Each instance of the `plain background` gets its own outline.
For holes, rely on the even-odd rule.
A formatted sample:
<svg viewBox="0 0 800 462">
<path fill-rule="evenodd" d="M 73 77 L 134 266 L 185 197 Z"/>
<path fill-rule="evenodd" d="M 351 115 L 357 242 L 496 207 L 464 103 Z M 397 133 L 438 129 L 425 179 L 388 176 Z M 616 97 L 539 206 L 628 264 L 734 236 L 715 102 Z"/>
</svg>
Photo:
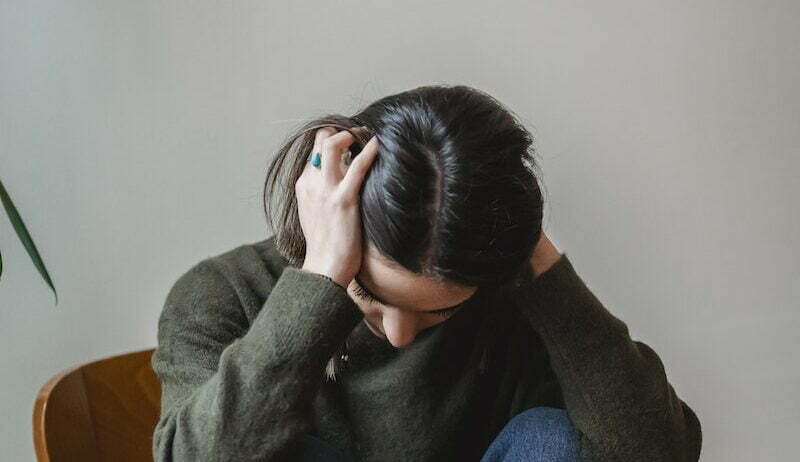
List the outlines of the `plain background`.
<svg viewBox="0 0 800 462">
<path fill-rule="evenodd" d="M 800 5 L 791 1 L 430 2 L 295 1 L 25 1 L 0 1 L 0 174 L 47 263 L 59 294 L 59 305 L 32 265 L 4 215 L 0 219 L 4 271 L 0 285 L 0 446 L 6 460 L 32 460 L 31 413 L 37 390 L 49 377 L 74 364 L 156 345 L 156 324 L 167 292 L 179 275 L 203 258 L 268 236 L 260 202 L 266 165 L 285 135 L 305 120 L 327 112 L 350 114 L 379 97 L 427 84 L 464 84 L 485 90 L 507 105 L 535 135 L 547 192 L 546 231 L 609 310 L 628 324 L 632 336 L 658 351 L 675 391 L 699 414 L 704 432 L 703 461 L 787 460 L 795 455 L 800 419 L 798 355 L 800 319 L 798 184 Z"/>
</svg>

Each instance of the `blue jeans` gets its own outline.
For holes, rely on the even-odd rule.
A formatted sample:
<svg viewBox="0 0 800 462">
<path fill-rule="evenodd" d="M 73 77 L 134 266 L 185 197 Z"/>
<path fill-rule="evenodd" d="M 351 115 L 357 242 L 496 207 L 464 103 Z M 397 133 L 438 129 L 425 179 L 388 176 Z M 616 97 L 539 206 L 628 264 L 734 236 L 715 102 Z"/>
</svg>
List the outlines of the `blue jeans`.
<svg viewBox="0 0 800 462">
<path fill-rule="evenodd" d="M 479 462 L 581 462 L 577 437 L 572 423 L 565 410 L 548 407 L 536 407 L 525 411 L 513 417 L 493 441 Z M 306 435 L 299 457 L 293 460 L 297 462 L 358 462 L 351 454 L 339 449 L 319 438 L 311 435 Z"/>
</svg>

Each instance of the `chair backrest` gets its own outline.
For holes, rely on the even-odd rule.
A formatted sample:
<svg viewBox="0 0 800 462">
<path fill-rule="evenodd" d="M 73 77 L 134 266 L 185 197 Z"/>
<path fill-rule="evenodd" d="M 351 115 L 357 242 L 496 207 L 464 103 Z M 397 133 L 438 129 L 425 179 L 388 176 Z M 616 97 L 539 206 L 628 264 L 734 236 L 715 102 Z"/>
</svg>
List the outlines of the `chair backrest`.
<svg viewBox="0 0 800 462">
<path fill-rule="evenodd" d="M 39 391 L 33 408 L 33 436 L 36 455 L 39 462 L 85 461 L 152 461 L 152 435 L 159 418 L 161 393 L 159 381 L 151 367 L 150 360 L 154 348 L 104 358 L 76 366 L 55 375 L 44 384 Z"/>
</svg>

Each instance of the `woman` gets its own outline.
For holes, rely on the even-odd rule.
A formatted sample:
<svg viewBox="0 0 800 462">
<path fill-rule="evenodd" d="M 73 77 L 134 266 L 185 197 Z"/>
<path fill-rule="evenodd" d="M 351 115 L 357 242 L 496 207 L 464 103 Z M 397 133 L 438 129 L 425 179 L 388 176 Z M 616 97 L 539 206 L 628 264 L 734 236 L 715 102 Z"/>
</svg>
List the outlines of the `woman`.
<svg viewBox="0 0 800 462">
<path fill-rule="evenodd" d="M 382 98 L 352 117 L 328 116 L 307 124 L 286 141 L 268 168 L 264 207 L 274 230 L 273 236 L 202 260 L 179 278 L 168 294 L 158 325 L 158 345 L 151 362 L 162 383 L 161 417 L 153 435 L 155 460 L 430 461 L 698 461 L 702 437 L 697 415 L 675 394 L 657 354 L 648 345 L 630 338 L 626 324 L 608 312 L 575 271 L 566 254 L 559 252 L 542 232 L 543 200 L 533 168 L 532 137 L 498 101 L 481 91 L 465 86 L 426 86 Z"/>
</svg>

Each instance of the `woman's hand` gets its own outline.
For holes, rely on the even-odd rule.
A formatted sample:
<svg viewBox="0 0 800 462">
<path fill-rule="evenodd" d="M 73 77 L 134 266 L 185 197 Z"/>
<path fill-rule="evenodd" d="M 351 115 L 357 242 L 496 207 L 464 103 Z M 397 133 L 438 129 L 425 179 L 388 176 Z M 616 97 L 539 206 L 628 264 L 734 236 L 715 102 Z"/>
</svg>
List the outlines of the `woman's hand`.
<svg viewBox="0 0 800 462">
<path fill-rule="evenodd" d="M 314 146 L 304 169 L 295 186 L 300 224 L 306 241 L 306 250 L 303 270 L 325 275 L 346 289 L 360 269 L 362 261 L 362 240 L 359 195 L 363 181 L 377 154 L 378 142 L 373 136 L 359 154 L 355 156 L 349 166 L 344 166 L 342 156 L 356 139 L 351 133 L 345 130 L 337 132 L 334 128 L 327 127 L 317 130 Z M 311 166 L 310 157 L 317 152 L 321 154 L 321 168 Z M 359 131 L 367 129 L 360 127 L 352 130 Z"/>
<path fill-rule="evenodd" d="M 537 277 L 551 267 L 562 255 L 549 239 L 543 230 L 542 230 L 540 239 L 537 244 L 534 250 L 530 261 L 534 276 Z"/>
</svg>

